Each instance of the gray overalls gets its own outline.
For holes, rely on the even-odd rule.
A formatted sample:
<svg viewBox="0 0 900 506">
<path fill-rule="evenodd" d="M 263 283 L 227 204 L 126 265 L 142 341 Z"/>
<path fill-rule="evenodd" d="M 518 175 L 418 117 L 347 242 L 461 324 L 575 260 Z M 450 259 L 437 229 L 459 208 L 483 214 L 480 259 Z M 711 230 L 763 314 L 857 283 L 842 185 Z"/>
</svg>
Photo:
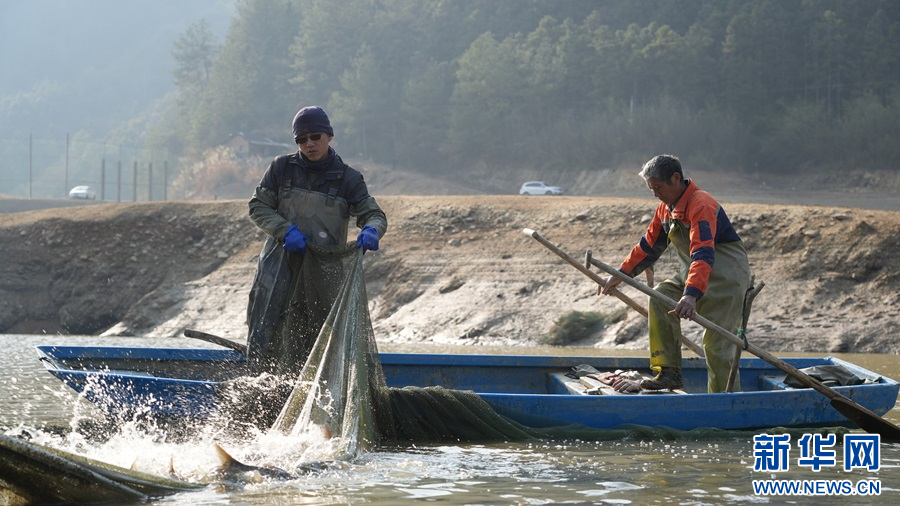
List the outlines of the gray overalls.
<svg viewBox="0 0 900 506">
<path fill-rule="evenodd" d="M 316 261 L 317 255 L 328 255 L 347 248 L 346 242 L 350 215 L 358 216 L 357 224 L 374 226 L 381 237 L 387 226 L 383 212 L 370 196 L 352 207 L 346 199 L 338 195 L 346 167 L 342 163 L 317 177 L 324 177 L 327 193 L 294 187 L 288 171 L 276 193 L 258 186 L 251 204 L 251 218 L 268 236 L 260 254 L 255 278 L 251 289 L 248 310 L 248 361 L 252 373 L 270 372 L 276 374 L 295 375 L 300 371 L 343 282 L 343 272 L 323 272 L 321 263 Z M 283 238 L 289 224 L 296 224 L 308 238 L 307 249 L 302 252 L 286 252 L 283 247 Z"/>
</svg>

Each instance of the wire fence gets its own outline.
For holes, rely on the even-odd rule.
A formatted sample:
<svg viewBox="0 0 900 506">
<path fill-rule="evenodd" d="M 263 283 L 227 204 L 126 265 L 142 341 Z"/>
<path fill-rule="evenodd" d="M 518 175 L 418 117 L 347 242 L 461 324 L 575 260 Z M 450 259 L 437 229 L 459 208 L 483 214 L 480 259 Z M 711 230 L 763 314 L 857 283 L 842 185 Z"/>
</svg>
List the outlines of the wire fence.
<svg viewBox="0 0 900 506">
<path fill-rule="evenodd" d="M 166 153 L 155 153 L 142 147 L 74 138 L 68 135 L 55 138 L 37 138 L 32 135 L 22 138 L 0 138 L 0 194 L 28 198 L 69 198 L 69 193 L 75 186 L 89 186 L 96 199 L 110 202 L 167 200 L 170 194 L 171 166 Z"/>
</svg>

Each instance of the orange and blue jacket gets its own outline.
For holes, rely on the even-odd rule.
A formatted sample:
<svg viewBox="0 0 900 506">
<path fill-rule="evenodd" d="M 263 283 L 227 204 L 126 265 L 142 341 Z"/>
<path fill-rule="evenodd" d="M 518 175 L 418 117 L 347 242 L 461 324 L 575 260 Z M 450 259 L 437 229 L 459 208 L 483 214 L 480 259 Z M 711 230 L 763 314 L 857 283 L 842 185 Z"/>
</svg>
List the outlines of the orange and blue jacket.
<svg viewBox="0 0 900 506">
<path fill-rule="evenodd" d="M 621 265 L 620 270 L 624 273 L 634 277 L 656 262 L 669 245 L 669 233 L 675 219 L 689 229 L 690 247 L 689 255 L 690 263 L 684 291 L 684 295 L 691 295 L 699 299 L 706 291 L 715 260 L 715 252 L 717 245 L 741 240 L 720 204 L 708 193 L 702 190 L 691 180 L 687 180 L 687 189 L 673 206 L 662 203 L 658 206 L 646 233 Z"/>
</svg>

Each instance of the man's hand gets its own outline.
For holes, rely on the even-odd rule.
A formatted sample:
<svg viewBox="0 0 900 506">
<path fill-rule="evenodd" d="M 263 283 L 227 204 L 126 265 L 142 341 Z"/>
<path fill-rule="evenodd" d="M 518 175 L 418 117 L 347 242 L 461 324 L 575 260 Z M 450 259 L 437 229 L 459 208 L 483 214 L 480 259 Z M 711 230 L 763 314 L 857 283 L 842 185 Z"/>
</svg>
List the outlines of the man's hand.
<svg viewBox="0 0 900 506">
<path fill-rule="evenodd" d="M 357 247 L 362 248 L 364 253 L 368 250 L 377 251 L 379 247 L 379 238 L 377 230 L 370 226 L 364 226 L 358 235 L 357 240 Z"/>
<path fill-rule="evenodd" d="M 300 252 L 304 251 L 306 247 L 307 237 L 301 232 L 297 226 L 292 224 L 285 235 L 283 248 L 287 251 L 292 252 Z"/>
<path fill-rule="evenodd" d="M 684 319 L 692 320 L 696 314 L 696 297 L 689 295 L 683 295 L 673 310 L 669 311 L 669 314 L 672 314 Z"/>
<path fill-rule="evenodd" d="M 609 276 L 605 282 L 605 286 L 598 286 L 597 293 L 599 295 L 610 295 L 612 289 L 622 283 L 621 280 L 613 276 Z"/>
</svg>

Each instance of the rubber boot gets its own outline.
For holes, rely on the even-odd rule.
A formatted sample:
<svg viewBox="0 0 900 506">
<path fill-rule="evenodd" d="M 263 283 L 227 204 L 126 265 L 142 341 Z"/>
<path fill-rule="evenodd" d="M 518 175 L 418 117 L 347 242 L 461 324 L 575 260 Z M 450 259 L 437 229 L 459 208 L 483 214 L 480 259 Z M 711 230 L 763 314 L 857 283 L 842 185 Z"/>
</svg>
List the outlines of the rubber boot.
<svg viewBox="0 0 900 506">
<path fill-rule="evenodd" d="M 674 368 L 664 367 L 653 380 L 644 380 L 640 383 L 640 387 L 645 390 L 660 390 L 667 389 L 672 390 L 682 388 L 683 384 L 681 370 Z"/>
</svg>

